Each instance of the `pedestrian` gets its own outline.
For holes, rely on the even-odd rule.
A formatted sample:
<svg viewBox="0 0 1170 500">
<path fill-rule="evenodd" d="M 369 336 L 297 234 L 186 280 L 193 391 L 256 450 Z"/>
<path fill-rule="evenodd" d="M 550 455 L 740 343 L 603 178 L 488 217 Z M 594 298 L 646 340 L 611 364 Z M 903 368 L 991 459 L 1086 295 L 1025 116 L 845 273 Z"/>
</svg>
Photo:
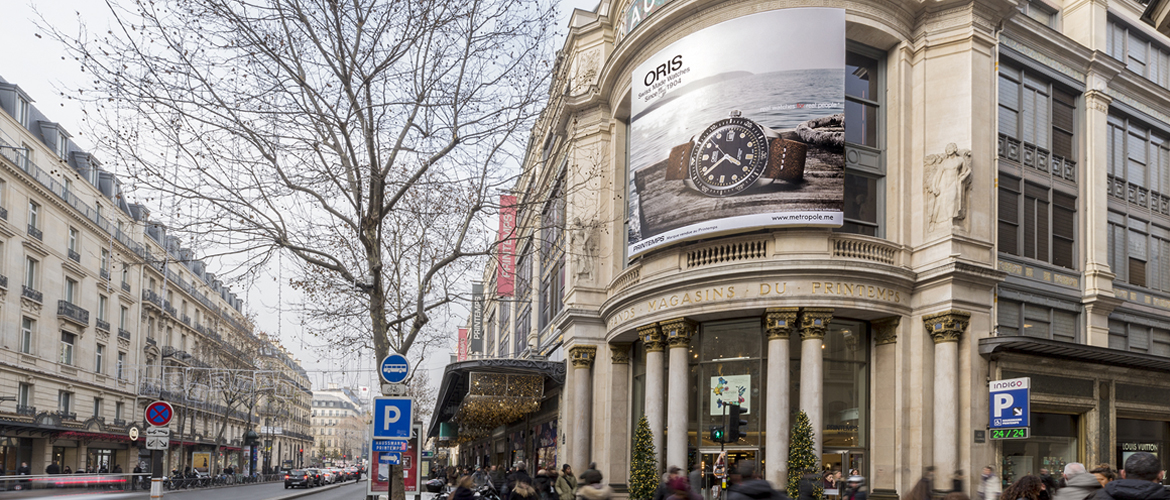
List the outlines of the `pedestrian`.
<svg viewBox="0 0 1170 500">
<path fill-rule="evenodd" d="M 477 489 L 483 486 L 488 483 L 489 479 L 487 473 L 482 466 L 478 466 L 475 472 L 471 477 L 472 477 L 474 487 Z"/>
<path fill-rule="evenodd" d="M 531 478 L 527 474 L 524 466 L 522 464 L 512 476 L 516 479 L 509 483 L 509 500 L 537 500 L 538 496 L 535 489 L 532 486 Z M 523 476 L 525 480 L 515 476 L 523 472 Z"/>
<path fill-rule="evenodd" d="M 818 485 L 817 483 L 820 479 L 814 468 L 808 468 L 798 483 L 798 500 L 822 500 L 816 494 Z"/>
<path fill-rule="evenodd" d="M 784 494 L 772 488 L 770 484 L 759 476 L 754 460 L 745 460 L 738 463 L 735 472 L 732 476 L 732 482 L 727 491 L 727 500 L 788 500 Z M 689 500 L 700 498 L 692 493 L 693 497 Z"/>
<path fill-rule="evenodd" d="M 573 500 L 575 491 L 575 489 L 569 481 L 568 465 L 567 464 L 562 468 L 562 472 L 557 477 L 555 487 L 557 494 L 557 500 Z"/>
<path fill-rule="evenodd" d="M 864 488 L 865 478 L 859 475 L 852 475 L 847 479 L 845 492 L 842 493 L 842 500 L 867 500 L 867 493 Z"/>
<path fill-rule="evenodd" d="M 1161 484 L 1164 472 L 1157 456 L 1147 452 L 1136 452 L 1125 461 L 1124 468 L 1120 473 L 1121 479 L 1114 480 L 1105 485 L 1095 496 L 1095 500 L 1170 500 L 1170 494 Z"/>
<path fill-rule="evenodd" d="M 1040 468 L 1040 480 L 1044 483 L 1045 487 L 1044 491 L 1041 494 L 1041 499 L 1050 498 L 1056 493 L 1058 486 L 1057 478 L 1053 476 L 1047 468 Z"/>
<path fill-rule="evenodd" d="M 932 500 L 933 482 L 935 469 L 932 465 L 925 468 L 922 476 L 912 489 L 906 495 L 903 500 Z"/>
<path fill-rule="evenodd" d="M 546 468 L 540 468 L 538 467 L 535 478 L 533 480 L 533 486 L 537 493 L 538 500 L 550 500 L 551 493 L 554 489 L 555 485 L 550 479 Z"/>
<path fill-rule="evenodd" d="M 455 489 L 451 496 L 451 500 L 475 500 L 475 493 L 471 490 L 474 486 L 474 479 L 469 475 L 465 475 L 460 478 L 455 486 Z"/>
<path fill-rule="evenodd" d="M 1006 500 L 1040 500 L 1042 492 L 1044 492 L 1046 487 L 1039 476 L 1029 474 L 1021 477 L 1002 491 L 1001 499 Z"/>
<path fill-rule="evenodd" d="M 977 494 L 978 500 L 998 500 L 999 496 L 1002 491 L 1002 485 L 999 477 L 995 475 L 994 466 L 988 465 L 983 468 L 980 483 L 977 489 Z"/>
<path fill-rule="evenodd" d="M 602 475 L 598 470 L 595 462 L 590 462 L 588 469 L 581 474 L 579 479 L 579 483 L 588 484 L 593 484 L 601 481 Z"/>
<path fill-rule="evenodd" d="M 672 492 L 669 485 L 670 481 L 680 476 L 681 470 L 678 466 L 670 466 L 665 474 L 661 478 L 660 482 L 653 495 L 653 500 L 665 500 L 671 496 Z M 586 476 L 591 474 L 588 470 L 580 476 L 583 482 L 590 484 Z"/>
<path fill-rule="evenodd" d="M 1054 500 L 1091 500 L 1102 487 L 1095 476 L 1087 471 L 1084 465 L 1076 462 L 1066 464 L 1063 471 L 1064 487 L 1059 489 L 1055 495 L 1053 496 Z"/>
<path fill-rule="evenodd" d="M 703 478 L 701 464 L 697 462 L 688 477 L 689 485 L 693 493 L 700 498 L 702 497 L 702 480 Z"/>
<path fill-rule="evenodd" d="M 497 493 L 502 494 L 504 488 L 507 480 L 505 475 L 498 465 L 492 465 L 488 474 L 489 481 Z"/>
<path fill-rule="evenodd" d="M 60 474 L 61 472 L 60 466 L 58 465 L 57 461 L 53 461 L 50 465 L 46 467 L 46 474 L 51 475 Z"/>
<path fill-rule="evenodd" d="M 580 480 L 580 485 L 577 491 L 576 500 L 611 500 L 613 496 L 613 490 L 607 485 L 603 483 L 603 476 L 596 468 L 596 463 L 591 463 L 589 469 L 581 474 Z"/>
<path fill-rule="evenodd" d="M 132 476 L 131 481 L 132 491 L 137 490 L 138 485 L 140 480 L 140 474 L 143 472 L 141 462 L 136 465 L 132 471 L 134 475 Z"/>
<path fill-rule="evenodd" d="M 1098 465 L 1097 467 L 1090 471 L 1096 478 L 1101 485 L 1103 487 L 1110 482 L 1116 479 L 1117 473 L 1111 464 L 1103 464 Z"/>
<path fill-rule="evenodd" d="M 575 492 L 578 487 L 578 481 L 576 477 L 573 472 L 572 468 L 568 463 L 562 465 L 561 475 L 566 481 L 569 485 L 571 490 Z"/>
<path fill-rule="evenodd" d="M 71 466 L 66 465 L 61 473 L 66 475 L 73 474 L 73 472 L 70 467 Z"/>
</svg>

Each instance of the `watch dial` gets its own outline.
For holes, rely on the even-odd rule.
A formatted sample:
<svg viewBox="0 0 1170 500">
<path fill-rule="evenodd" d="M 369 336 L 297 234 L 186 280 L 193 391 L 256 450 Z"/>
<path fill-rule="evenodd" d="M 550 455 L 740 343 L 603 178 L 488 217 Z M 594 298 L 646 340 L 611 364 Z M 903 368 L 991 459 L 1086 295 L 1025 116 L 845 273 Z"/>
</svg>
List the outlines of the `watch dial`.
<svg viewBox="0 0 1170 500">
<path fill-rule="evenodd" d="M 768 149 L 768 140 L 760 126 L 753 121 L 743 118 L 734 117 L 721 120 L 708 127 L 699 137 L 688 168 L 689 177 L 697 189 L 705 194 L 713 196 L 728 196 L 739 193 L 749 187 L 760 177 L 766 165 Z"/>
</svg>

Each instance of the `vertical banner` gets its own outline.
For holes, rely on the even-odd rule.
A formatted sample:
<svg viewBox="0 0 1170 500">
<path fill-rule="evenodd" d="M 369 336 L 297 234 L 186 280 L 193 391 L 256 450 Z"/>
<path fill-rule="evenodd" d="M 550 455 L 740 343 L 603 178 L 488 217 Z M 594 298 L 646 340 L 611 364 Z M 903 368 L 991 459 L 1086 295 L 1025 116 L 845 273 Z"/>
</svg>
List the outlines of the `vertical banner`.
<svg viewBox="0 0 1170 500">
<path fill-rule="evenodd" d="M 472 288 L 472 300 L 471 323 L 469 353 L 482 355 L 484 350 L 484 327 L 483 323 L 484 305 L 484 287 L 482 283 L 473 283 Z"/>
<path fill-rule="evenodd" d="M 649 57 L 632 71 L 628 177 L 630 181 L 628 251 L 630 257 L 677 242 L 766 228 L 798 226 L 841 227 L 844 218 L 845 10 L 830 8 L 785 8 L 738 17 L 692 33 Z"/>
<path fill-rule="evenodd" d="M 404 480 L 405 485 L 404 487 L 406 492 L 417 492 L 419 479 L 417 454 L 418 444 L 417 431 L 412 438 L 408 442 L 408 449 L 401 456 Z"/>
<path fill-rule="evenodd" d="M 515 252 L 516 242 L 514 236 L 516 220 L 516 196 L 501 195 L 500 202 L 499 226 L 497 251 L 498 255 L 498 270 L 496 288 L 498 297 L 512 297 L 514 293 L 515 273 Z"/>
<path fill-rule="evenodd" d="M 457 357 L 457 361 L 466 361 L 468 358 L 468 354 L 469 330 L 466 328 L 459 328 L 458 331 Z"/>
</svg>

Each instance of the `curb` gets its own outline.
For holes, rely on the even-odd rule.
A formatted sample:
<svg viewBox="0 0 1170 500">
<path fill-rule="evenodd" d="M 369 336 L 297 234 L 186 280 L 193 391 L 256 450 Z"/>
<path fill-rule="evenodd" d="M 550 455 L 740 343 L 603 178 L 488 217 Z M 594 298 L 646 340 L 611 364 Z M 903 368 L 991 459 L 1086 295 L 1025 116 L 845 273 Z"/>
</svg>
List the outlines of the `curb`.
<svg viewBox="0 0 1170 500">
<path fill-rule="evenodd" d="M 325 491 L 342 487 L 352 483 L 347 481 L 342 483 L 335 483 L 324 487 L 312 488 L 306 488 L 302 491 L 272 498 L 268 500 L 289 500 Z M 361 481 L 355 482 L 360 484 Z"/>
</svg>

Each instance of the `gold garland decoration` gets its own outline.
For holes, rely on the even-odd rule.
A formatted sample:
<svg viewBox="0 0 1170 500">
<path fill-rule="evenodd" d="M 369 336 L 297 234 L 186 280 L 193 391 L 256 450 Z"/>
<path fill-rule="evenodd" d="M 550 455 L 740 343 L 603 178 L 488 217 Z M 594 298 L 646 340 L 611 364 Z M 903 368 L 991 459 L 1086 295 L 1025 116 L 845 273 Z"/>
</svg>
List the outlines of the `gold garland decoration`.
<svg viewBox="0 0 1170 500">
<path fill-rule="evenodd" d="M 488 373 L 471 373 L 469 393 L 464 399 L 452 420 L 459 424 L 459 432 L 457 440 L 461 443 L 489 436 L 493 429 L 520 419 L 526 415 L 538 410 L 543 396 L 543 375 L 519 375 Z"/>
</svg>

